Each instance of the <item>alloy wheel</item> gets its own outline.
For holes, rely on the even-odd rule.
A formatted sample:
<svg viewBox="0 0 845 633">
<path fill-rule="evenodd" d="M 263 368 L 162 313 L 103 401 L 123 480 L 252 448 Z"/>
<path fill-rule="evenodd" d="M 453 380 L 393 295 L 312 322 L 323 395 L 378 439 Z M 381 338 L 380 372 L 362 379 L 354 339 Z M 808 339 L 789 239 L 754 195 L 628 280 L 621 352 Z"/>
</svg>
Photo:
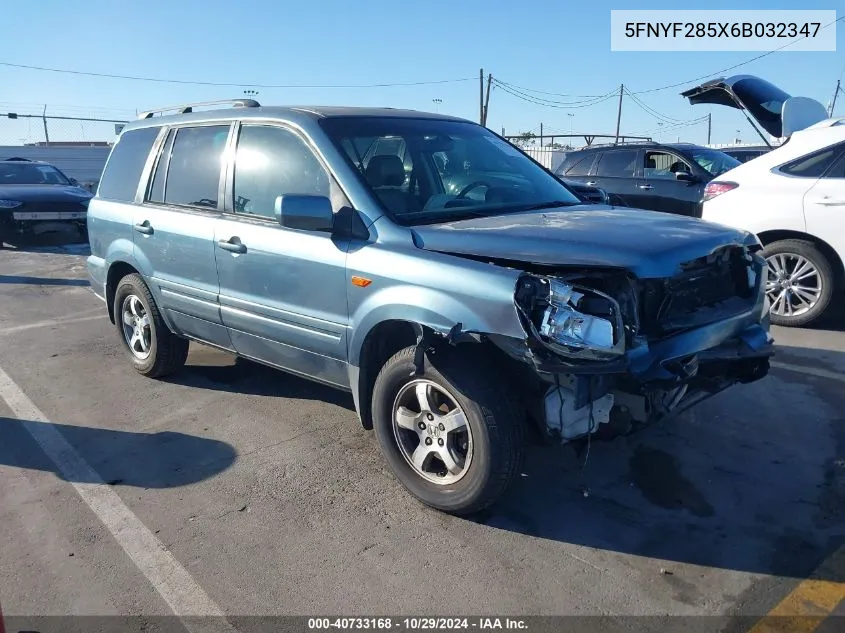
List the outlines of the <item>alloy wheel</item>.
<svg viewBox="0 0 845 633">
<path fill-rule="evenodd" d="M 473 455 L 472 435 L 466 415 L 453 396 L 443 387 L 429 380 L 417 378 L 403 386 L 394 401 L 392 418 L 394 435 L 401 453 L 406 461 L 418 475 L 431 482 L 442 485 L 454 484 L 465 475 L 469 468 Z"/>
<path fill-rule="evenodd" d="M 133 294 L 128 294 L 122 302 L 121 312 L 122 326 L 125 340 L 132 354 L 140 360 L 144 360 L 150 356 L 152 336 L 150 318 L 140 298 Z"/>
<path fill-rule="evenodd" d="M 766 284 L 766 293 L 770 302 L 772 313 L 782 317 L 796 317 L 804 314 L 816 306 L 822 293 L 823 287 L 823 281 L 814 264 L 804 256 L 789 252 L 770 255 L 767 259 L 767 268 L 768 276 Z"/>
</svg>

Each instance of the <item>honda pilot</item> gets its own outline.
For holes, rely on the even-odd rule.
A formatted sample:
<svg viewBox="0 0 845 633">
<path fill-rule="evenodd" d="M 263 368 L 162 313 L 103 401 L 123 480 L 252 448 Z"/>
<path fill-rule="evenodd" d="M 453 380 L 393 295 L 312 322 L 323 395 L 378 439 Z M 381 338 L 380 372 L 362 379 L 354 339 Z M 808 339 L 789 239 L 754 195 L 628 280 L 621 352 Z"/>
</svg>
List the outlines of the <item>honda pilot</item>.
<svg viewBox="0 0 845 633">
<path fill-rule="evenodd" d="M 122 129 L 87 215 L 91 248 L 88 264 L 92 289 L 103 301 L 129 361 L 140 374 L 158 379 L 183 367 L 191 340 L 350 392 L 362 426 L 374 431 L 389 468 L 410 493 L 428 505 L 451 513 L 470 514 L 494 503 L 518 472 L 526 428 L 533 424 L 550 442 L 567 442 L 593 436 L 612 437 L 670 417 L 734 384 L 754 382 L 767 374 L 771 352 L 761 245 L 752 234 L 690 218 L 582 202 L 559 179 L 492 131 L 460 118 L 392 109 L 321 107 L 263 107 L 253 100 L 149 112 Z"/>
</svg>

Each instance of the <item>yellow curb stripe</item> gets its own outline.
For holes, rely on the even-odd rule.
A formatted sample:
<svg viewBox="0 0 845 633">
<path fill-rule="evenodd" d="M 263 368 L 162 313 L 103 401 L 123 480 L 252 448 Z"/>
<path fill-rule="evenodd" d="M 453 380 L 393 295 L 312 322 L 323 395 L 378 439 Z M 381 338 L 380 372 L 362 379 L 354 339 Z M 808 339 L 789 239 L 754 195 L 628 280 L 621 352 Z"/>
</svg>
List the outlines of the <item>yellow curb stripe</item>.
<svg viewBox="0 0 845 633">
<path fill-rule="evenodd" d="M 841 547 L 823 562 L 817 570 L 807 579 L 799 583 L 796 588 L 750 629 L 748 633 L 812 633 L 824 620 L 845 598 L 845 547 Z"/>
</svg>

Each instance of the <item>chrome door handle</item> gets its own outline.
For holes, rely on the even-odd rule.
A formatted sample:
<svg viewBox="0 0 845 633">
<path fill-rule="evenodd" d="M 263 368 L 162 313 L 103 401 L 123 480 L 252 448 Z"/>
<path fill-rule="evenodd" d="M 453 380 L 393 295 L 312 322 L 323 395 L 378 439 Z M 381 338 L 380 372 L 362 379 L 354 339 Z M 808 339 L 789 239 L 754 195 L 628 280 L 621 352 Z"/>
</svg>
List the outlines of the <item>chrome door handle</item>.
<svg viewBox="0 0 845 633">
<path fill-rule="evenodd" d="M 143 223 L 134 225 L 134 230 L 138 232 L 146 235 L 150 235 L 154 232 L 153 228 L 148 221 L 144 221 Z"/>
<path fill-rule="evenodd" d="M 841 206 L 845 205 L 845 200 L 824 198 L 816 201 L 816 204 L 827 206 Z"/>
<path fill-rule="evenodd" d="M 239 239 L 234 237 L 229 240 L 218 240 L 217 244 L 221 248 L 229 252 L 242 254 L 247 252 L 247 247 L 238 240 L 236 243 L 231 240 Z"/>
<path fill-rule="evenodd" d="M 643 190 L 649 190 L 653 189 L 653 186 L 648 184 L 644 185 L 637 185 L 637 188 Z"/>
<path fill-rule="evenodd" d="M 585 184 L 588 186 L 594 186 L 598 183 L 595 181 L 587 181 Z"/>
</svg>

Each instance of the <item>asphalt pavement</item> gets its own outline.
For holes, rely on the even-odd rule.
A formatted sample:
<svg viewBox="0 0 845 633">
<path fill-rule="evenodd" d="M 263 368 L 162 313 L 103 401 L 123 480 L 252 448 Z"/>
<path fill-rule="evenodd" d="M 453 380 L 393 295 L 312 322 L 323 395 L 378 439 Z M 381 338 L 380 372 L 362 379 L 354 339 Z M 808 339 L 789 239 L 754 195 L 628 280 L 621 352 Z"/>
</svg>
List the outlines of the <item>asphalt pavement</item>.
<svg viewBox="0 0 845 633">
<path fill-rule="evenodd" d="M 845 335 L 834 321 L 814 330 L 774 330 L 779 349 L 770 375 L 758 383 L 733 387 L 671 422 L 613 442 L 592 442 L 588 455 L 567 447 L 531 446 L 519 480 L 499 506 L 474 520 L 456 518 L 425 508 L 406 494 L 384 465 L 373 434 L 360 428 L 349 395 L 193 344 L 185 370 L 159 382 L 138 376 L 127 362 L 104 306 L 87 287 L 84 246 L 23 246 L 0 251 L 0 600 L 5 617 L 41 615 L 304 615 L 427 615 L 714 616 L 710 631 L 739 626 L 769 612 L 815 571 L 822 582 L 841 583 L 839 567 L 824 566 L 845 542 Z"/>
</svg>

